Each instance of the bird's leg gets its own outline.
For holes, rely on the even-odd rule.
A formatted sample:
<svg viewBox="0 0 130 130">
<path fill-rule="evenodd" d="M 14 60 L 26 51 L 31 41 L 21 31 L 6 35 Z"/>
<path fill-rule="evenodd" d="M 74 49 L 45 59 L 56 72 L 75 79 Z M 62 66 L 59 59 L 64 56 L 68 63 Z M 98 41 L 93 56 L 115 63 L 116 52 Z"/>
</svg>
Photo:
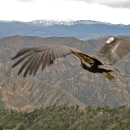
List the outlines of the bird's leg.
<svg viewBox="0 0 130 130">
<path fill-rule="evenodd" d="M 109 81 L 114 81 L 115 80 L 114 76 L 113 76 L 108 72 L 102 72 L 102 73 L 106 79 L 111 80 Z"/>
</svg>

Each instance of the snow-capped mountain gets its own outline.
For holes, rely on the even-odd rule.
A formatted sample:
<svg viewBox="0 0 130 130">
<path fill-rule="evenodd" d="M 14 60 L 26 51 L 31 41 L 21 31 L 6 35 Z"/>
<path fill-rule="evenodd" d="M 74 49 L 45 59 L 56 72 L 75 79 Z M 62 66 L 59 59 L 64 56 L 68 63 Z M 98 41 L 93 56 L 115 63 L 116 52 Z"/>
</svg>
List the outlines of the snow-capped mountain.
<svg viewBox="0 0 130 130">
<path fill-rule="evenodd" d="M 90 39 L 96 37 L 107 35 L 130 35 L 130 25 L 114 24 L 101 22 L 88 20 L 83 20 L 75 21 L 69 20 L 65 21 L 57 20 L 58 21 L 52 20 L 36 20 L 34 21 L 29 22 L 11 21 L 0 21 L 0 37 L 3 37 L 15 35 L 22 35 L 22 36 L 26 35 L 31 36 L 50 37 L 54 36 L 61 37 L 75 37 L 81 39 Z"/>
<path fill-rule="evenodd" d="M 69 27 L 69 25 L 84 24 L 88 25 L 93 24 L 101 24 L 112 25 L 110 26 L 114 25 L 112 26 L 117 25 L 115 24 L 104 22 L 97 21 L 87 20 L 80 20 L 76 21 L 70 20 L 65 21 L 59 20 L 34 20 L 36 21 L 27 22 L 30 24 L 36 25 L 40 26 L 38 25 L 46 26 L 61 25 L 68 25 Z M 130 25 L 116 24 L 119 26 L 122 26 L 129 27 Z"/>
<path fill-rule="evenodd" d="M 15 21 L 16 20 L 10 21 L 5 21 L 1 20 L 0 23 L 2 22 L 3 23 L 22 23 L 35 25 L 40 26 L 46 26 L 61 25 L 68 25 L 69 27 L 69 25 L 84 24 L 90 25 L 91 24 L 101 24 L 112 25 L 110 26 L 115 25 L 117 25 L 115 24 L 104 22 L 97 21 L 87 20 L 77 20 L 79 21 L 68 20 L 64 21 L 60 20 L 36 20 L 29 22 Z M 126 27 L 130 26 L 130 25 L 116 24 L 120 26 L 126 26 Z"/>
<path fill-rule="evenodd" d="M 77 21 L 69 20 L 65 21 L 57 20 L 37 20 L 29 22 L 29 24 L 38 25 L 39 27 L 39 25 L 43 26 L 47 26 L 60 25 L 66 25 L 71 26 L 69 25 L 83 24 L 88 24 L 86 25 L 93 24 L 101 24 L 112 25 L 114 24 L 109 23 L 96 21 L 88 20 L 81 20 Z"/>
<path fill-rule="evenodd" d="M 77 21 L 69 20 L 65 21 L 57 20 L 36 20 L 28 23 L 31 23 L 29 24 L 40 25 L 47 26 L 60 25 L 69 25 L 82 24 L 105 24 L 102 22 L 88 20 L 81 20 Z"/>
</svg>

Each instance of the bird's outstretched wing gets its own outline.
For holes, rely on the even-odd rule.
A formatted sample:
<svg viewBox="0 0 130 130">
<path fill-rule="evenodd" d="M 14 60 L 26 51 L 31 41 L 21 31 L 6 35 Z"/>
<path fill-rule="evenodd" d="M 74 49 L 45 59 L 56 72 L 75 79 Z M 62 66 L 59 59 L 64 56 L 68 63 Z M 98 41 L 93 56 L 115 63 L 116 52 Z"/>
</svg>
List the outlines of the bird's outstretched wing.
<svg viewBox="0 0 130 130">
<path fill-rule="evenodd" d="M 106 43 L 103 47 L 99 52 L 99 53 L 94 56 L 104 64 L 109 64 L 111 65 L 115 63 L 124 56 L 130 52 L 130 39 L 121 37 L 113 37 L 109 38 L 106 42 Z"/>
<path fill-rule="evenodd" d="M 16 56 L 13 57 L 12 60 L 18 58 L 20 59 L 11 67 L 15 67 L 16 66 L 23 61 L 26 60 L 23 64 L 18 73 L 19 75 L 23 70 L 24 69 L 25 69 L 24 76 L 24 77 L 28 74 L 32 75 L 33 73 L 33 77 L 35 75 L 38 70 L 40 66 L 42 66 L 42 70 L 47 66 L 48 66 L 52 65 L 54 60 L 57 58 L 61 58 L 66 56 L 70 54 L 73 54 L 75 52 L 80 52 L 80 51 L 73 48 L 67 47 L 68 46 L 54 45 L 48 45 L 44 46 L 34 47 L 29 48 L 25 48 L 19 51 L 16 55 Z"/>
</svg>

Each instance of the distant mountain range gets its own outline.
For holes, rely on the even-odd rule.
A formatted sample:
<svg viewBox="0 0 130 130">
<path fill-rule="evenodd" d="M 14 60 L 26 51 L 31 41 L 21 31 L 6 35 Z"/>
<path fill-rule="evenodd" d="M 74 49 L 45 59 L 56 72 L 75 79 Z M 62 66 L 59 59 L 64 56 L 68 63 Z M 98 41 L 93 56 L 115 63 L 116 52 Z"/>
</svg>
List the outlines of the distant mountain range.
<svg viewBox="0 0 130 130">
<path fill-rule="evenodd" d="M 59 21 L 49 20 L 51 21 L 43 20 L 35 20 L 37 21 L 28 22 L 10 21 L 0 21 L 0 38 L 4 37 L 17 35 L 26 36 L 31 36 L 50 37 L 56 36 L 61 37 L 75 37 L 79 39 L 83 39 L 85 40 L 101 36 L 110 35 L 116 35 L 114 36 L 121 35 L 125 35 L 129 36 L 130 34 L 130 25 L 125 25 L 119 24 L 115 25 L 115 24 L 106 23 L 95 21 L 86 20 L 74 21 L 68 20 L 70 21 Z"/>
</svg>

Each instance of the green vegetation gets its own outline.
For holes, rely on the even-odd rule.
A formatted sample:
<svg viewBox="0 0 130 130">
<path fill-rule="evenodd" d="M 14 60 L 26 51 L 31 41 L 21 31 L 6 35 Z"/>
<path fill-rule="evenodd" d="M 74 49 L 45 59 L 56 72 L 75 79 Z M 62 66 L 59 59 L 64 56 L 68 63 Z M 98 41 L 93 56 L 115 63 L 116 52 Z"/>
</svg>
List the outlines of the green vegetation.
<svg viewBox="0 0 130 130">
<path fill-rule="evenodd" d="M 44 108 L 36 109 L 33 111 L 28 113 L 26 112 L 19 112 L 14 110 L 6 109 L 0 109 L 0 130 L 12 129 L 13 130 L 129 130 L 130 128 L 130 108 L 126 108 L 125 106 L 121 106 L 118 108 L 109 108 L 108 106 L 102 107 L 98 107 L 100 106 L 94 107 L 88 106 L 84 109 L 79 109 L 81 108 L 77 105 L 75 106 L 73 105 L 64 104 L 59 106 L 53 105 L 54 106 Z"/>
</svg>

